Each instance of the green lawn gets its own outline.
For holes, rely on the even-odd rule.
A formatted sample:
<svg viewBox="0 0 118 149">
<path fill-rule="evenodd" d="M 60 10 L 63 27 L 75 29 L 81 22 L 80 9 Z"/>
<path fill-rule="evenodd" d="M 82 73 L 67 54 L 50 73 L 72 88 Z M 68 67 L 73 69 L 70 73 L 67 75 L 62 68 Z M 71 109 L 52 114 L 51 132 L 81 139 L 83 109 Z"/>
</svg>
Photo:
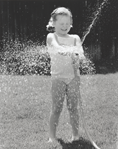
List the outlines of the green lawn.
<svg viewBox="0 0 118 149">
<path fill-rule="evenodd" d="M 1 75 L 0 78 L 0 139 L 0 149 L 53 149 L 50 145 L 46 143 L 48 136 L 49 127 L 48 125 L 51 106 L 51 96 L 50 92 L 51 86 L 51 82 L 50 77 L 42 76 L 5 76 Z M 116 147 L 118 131 L 118 73 L 114 74 L 100 75 L 89 76 L 85 75 L 81 76 L 81 94 L 83 102 L 83 106 L 88 130 L 93 139 L 101 149 L 117 149 Z M 68 112 L 66 106 L 66 102 L 65 100 L 63 110 L 60 118 L 60 122 L 57 131 L 57 137 L 60 138 L 66 142 L 71 136 L 71 128 L 69 122 L 69 117 Z M 85 134 L 82 123 L 80 118 L 80 135 L 86 139 L 88 139 Z M 56 149 L 63 148 L 60 144 Z"/>
</svg>

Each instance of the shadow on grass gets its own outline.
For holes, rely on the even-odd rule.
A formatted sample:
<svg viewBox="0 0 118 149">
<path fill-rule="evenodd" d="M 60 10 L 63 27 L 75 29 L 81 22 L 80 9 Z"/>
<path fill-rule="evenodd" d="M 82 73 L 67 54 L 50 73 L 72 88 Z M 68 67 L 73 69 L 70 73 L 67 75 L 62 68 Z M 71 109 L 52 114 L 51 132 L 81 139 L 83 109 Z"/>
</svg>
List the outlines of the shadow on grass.
<svg viewBox="0 0 118 149">
<path fill-rule="evenodd" d="M 81 137 L 79 140 L 71 142 L 65 142 L 61 139 L 59 137 L 58 141 L 62 147 L 62 149 L 95 149 L 95 148 L 91 143 L 90 141 L 86 140 L 85 139 Z"/>
</svg>

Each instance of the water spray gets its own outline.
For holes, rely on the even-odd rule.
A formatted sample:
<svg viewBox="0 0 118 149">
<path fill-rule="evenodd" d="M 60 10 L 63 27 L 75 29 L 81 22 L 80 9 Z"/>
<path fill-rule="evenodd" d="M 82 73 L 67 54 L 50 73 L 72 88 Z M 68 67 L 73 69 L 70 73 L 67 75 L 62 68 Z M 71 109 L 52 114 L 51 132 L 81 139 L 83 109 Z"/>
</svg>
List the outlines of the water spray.
<svg viewBox="0 0 118 149">
<path fill-rule="evenodd" d="M 107 5 L 108 1 L 109 0 L 104 0 L 101 4 L 97 11 L 95 12 L 94 17 L 90 25 L 85 33 L 85 34 L 82 39 L 81 42 L 82 40 L 82 45 L 83 43 L 84 42 L 86 37 L 90 32 L 92 28 L 95 23 L 95 22 L 98 18 L 98 17 L 100 14 L 106 3 Z"/>
<path fill-rule="evenodd" d="M 81 44 L 83 44 L 87 36 L 90 32 L 93 26 L 94 26 L 100 15 L 102 10 L 108 2 L 108 0 L 103 0 L 103 1 L 96 11 L 95 10 L 93 18 L 89 26 L 86 31 L 85 31 L 83 36 L 81 40 Z M 83 61 L 82 66 L 81 64 L 82 68 L 82 73 L 84 69 L 86 72 L 86 69 L 90 68 L 87 72 L 90 74 L 94 72 L 95 72 L 95 70 L 93 66 L 95 66 L 90 64 L 92 64 L 90 59 L 86 59 L 86 61 Z"/>
<path fill-rule="evenodd" d="M 85 120 L 84 115 L 83 108 L 82 107 L 82 103 L 80 93 L 78 90 L 77 96 L 79 101 L 80 111 L 81 116 L 83 125 L 85 132 L 91 143 L 95 148 L 96 149 L 100 149 L 97 145 L 93 140 L 90 135 L 87 129 Z M 108 1 L 109 0 L 104 0 L 101 4 L 97 11 L 96 12 L 94 17 L 90 25 L 85 33 L 85 34 L 82 39 L 82 45 L 86 37 L 90 32 L 92 28 L 95 23 L 95 22 L 100 14 L 105 5 Z M 76 78 L 78 75 L 77 74 L 77 70 L 74 70 L 74 74 Z"/>
</svg>

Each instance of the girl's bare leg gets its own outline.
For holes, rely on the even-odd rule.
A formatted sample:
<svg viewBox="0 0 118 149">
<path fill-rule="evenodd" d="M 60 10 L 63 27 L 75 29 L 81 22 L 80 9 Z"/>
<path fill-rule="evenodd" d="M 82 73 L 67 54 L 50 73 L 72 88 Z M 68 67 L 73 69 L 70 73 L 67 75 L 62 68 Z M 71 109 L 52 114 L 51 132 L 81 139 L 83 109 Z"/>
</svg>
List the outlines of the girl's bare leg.
<svg viewBox="0 0 118 149">
<path fill-rule="evenodd" d="M 79 139 L 79 119 L 78 104 L 78 98 L 81 98 L 77 96 L 77 92 L 81 91 L 80 90 L 79 87 L 80 83 L 80 79 L 81 78 L 77 77 L 75 78 L 68 84 L 67 93 L 67 105 L 70 115 L 70 123 L 72 127 L 72 130 L 73 134 L 72 139 L 75 140 Z"/>
<path fill-rule="evenodd" d="M 59 117 L 63 107 L 63 103 L 65 96 L 66 88 L 66 84 L 60 80 L 59 80 L 56 79 L 52 80 L 52 91 L 51 89 L 52 97 L 52 109 L 50 119 L 49 126 L 50 124 L 50 134 L 49 134 L 51 139 L 54 140 L 52 139 L 56 139 L 56 129 L 58 125 Z"/>
</svg>

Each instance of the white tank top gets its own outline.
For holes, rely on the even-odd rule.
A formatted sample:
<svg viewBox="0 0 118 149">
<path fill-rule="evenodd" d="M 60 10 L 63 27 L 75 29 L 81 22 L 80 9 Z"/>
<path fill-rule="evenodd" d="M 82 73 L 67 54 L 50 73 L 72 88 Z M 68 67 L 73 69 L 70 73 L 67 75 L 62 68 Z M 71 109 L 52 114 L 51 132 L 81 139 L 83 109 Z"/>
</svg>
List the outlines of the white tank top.
<svg viewBox="0 0 118 149">
<path fill-rule="evenodd" d="M 61 50 L 59 49 L 54 48 L 53 50 L 55 50 L 55 54 L 54 51 L 51 55 L 50 53 L 51 59 L 51 75 L 55 77 L 64 78 L 74 78 L 74 72 L 72 64 L 72 60 L 70 55 L 62 55 L 58 53 Z M 70 48 L 65 48 L 65 52 L 68 52 L 73 50 L 72 48 L 75 44 L 75 40 L 76 42 L 75 38 L 71 37 L 66 37 L 68 38 L 62 37 L 55 35 L 60 45 L 70 46 L 68 47 Z"/>
</svg>

